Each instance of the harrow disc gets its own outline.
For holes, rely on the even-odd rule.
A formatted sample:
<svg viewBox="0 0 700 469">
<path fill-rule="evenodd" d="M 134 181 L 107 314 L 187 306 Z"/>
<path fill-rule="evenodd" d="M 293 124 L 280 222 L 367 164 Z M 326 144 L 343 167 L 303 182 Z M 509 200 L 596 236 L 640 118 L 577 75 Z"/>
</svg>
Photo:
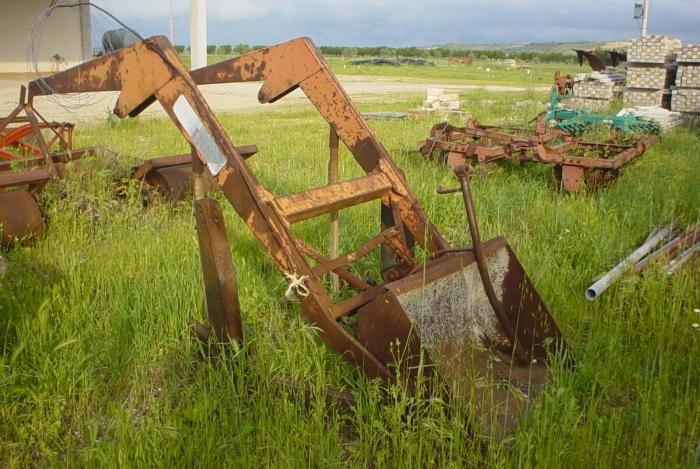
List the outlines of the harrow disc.
<svg viewBox="0 0 700 469">
<path fill-rule="evenodd" d="M 192 174 L 192 166 L 190 164 L 165 167 L 151 170 L 147 174 L 145 178 L 148 185 L 155 187 L 158 193 L 162 196 L 167 198 L 173 202 L 181 202 L 191 190 Z M 205 171 L 204 176 L 204 184 L 205 192 L 208 192 L 215 187 L 215 183 L 209 174 Z"/>
<path fill-rule="evenodd" d="M 178 202 L 184 199 L 185 195 L 190 188 L 191 184 L 191 166 L 176 166 L 157 169 L 149 172 L 146 179 L 149 184 L 156 187 L 159 193 L 173 201 Z"/>
<path fill-rule="evenodd" d="M 42 216 L 38 204 L 34 198 L 29 192 L 21 190 L 16 191 L 0 192 L 0 240 L 0 244 L 5 247 L 11 247 L 17 243 L 24 244 L 43 234 L 44 225 Z"/>
</svg>

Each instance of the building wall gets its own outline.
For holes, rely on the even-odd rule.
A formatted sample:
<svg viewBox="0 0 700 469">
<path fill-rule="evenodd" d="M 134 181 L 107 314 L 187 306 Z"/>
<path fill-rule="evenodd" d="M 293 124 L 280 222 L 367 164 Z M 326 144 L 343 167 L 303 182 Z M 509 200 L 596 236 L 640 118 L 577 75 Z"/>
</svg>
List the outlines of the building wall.
<svg viewBox="0 0 700 469">
<path fill-rule="evenodd" d="M 77 64 L 90 57 L 91 50 L 90 35 L 90 27 L 88 7 L 82 7 L 83 15 L 78 8 L 57 9 L 46 22 L 43 28 L 37 56 L 39 71 L 50 72 L 64 69 Z M 50 5 L 50 0 L 0 0 L 0 73 L 24 73 L 32 71 L 28 61 L 29 38 L 36 19 Z"/>
</svg>

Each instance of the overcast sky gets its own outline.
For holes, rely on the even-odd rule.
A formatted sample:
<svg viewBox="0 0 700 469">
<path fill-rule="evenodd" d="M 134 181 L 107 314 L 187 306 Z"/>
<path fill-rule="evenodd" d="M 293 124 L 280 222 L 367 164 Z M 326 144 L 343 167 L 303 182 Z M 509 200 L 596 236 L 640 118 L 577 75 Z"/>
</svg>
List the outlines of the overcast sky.
<svg viewBox="0 0 700 469">
<path fill-rule="evenodd" d="M 633 17 L 633 0 L 343 0 L 207 0 L 208 20 L 208 44 L 271 44 L 302 35 L 311 37 L 317 45 L 356 45 L 423 46 L 453 42 L 468 43 L 513 43 L 563 41 L 599 41 L 624 40 L 638 35 L 639 28 Z M 655 34 L 670 34 L 689 42 L 700 43 L 700 0 L 652 0 L 648 32 Z M 144 36 L 168 33 L 169 0 L 93 0 L 113 13 Z M 189 0 L 172 0 L 175 20 L 175 44 L 189 44 L 188 16 Z"/>
</svg>

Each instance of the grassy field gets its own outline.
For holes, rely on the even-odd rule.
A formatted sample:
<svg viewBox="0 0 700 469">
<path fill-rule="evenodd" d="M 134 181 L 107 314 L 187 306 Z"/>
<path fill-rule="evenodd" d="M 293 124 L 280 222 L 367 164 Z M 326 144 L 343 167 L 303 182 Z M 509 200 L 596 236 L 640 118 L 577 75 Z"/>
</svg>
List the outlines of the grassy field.
<svg viewBox="0 0 700 469">
<path fill-rule="evenodd" d="M 489 85 L 529 87 L 546 86 L 552 84 L 555 71 L 559 70 L 564 74 L 586 73 L 589 69 L 569 64 L 520 64 L 516 67 L 512 67 L 500 62 L 476 61 L 469 67 L 448 63 L 446 59 L 430 59 L 435 65 L 414 66 L 404 65 L 400 66 L 354 65 L 349 64 L 353 59 L 338 57 L 328 57 L 327 60 L 333 72 L 339 75 L 361 75 L 387 77 L 400 77 L 408 79 L 419 78 L 423 80 L 450 81 Z"/>
<path fill-rule="evenodd" d="M 586 73 L 589 69 L 570 64 L 520 64 L 516 67 L 512 67 L 501 62 L 492 61 L 475 61 L 471 67 L 448 63 L 447 59 L 437 58 L 428 59 L 436 65 L 417 66 L 403 65 L 399 67 L 391 66 L 363 65 L 350 65 L 349 62 L 363 57 L 348 58 L 331 56 L 325 57 L 333 72 L 338 75 L 389 77 L 395 78 L 416 79 L 423 81 L 433 81 L 478 84 L 484 85 L 529 87 L 548 86 L 552 83 L 555 71 L 559 70 L 564 74 Z M 231 57 L 222 55 L 208 55 L 208 64 L 218 63 Z M 183 62 L 189 68 L 190 55 L 182 55 Z"/>
<path fill-rule="evenodd" d="M 673 219 L 682 227 L 700 218 L 700 138 L 696 127 L 675 130 L 623 172 L 615 184 L 594 194 L 559 194 L 550 185 L 550 168 L 540 166 L 495 165 L 474 179 L 473 189 L 484 238 L 505 234 L 562 329 L 577 361 L 575 368 L 554 371 L 554 380 L 514 436 L 498 443 L 471 437 L 465 425 L 466 410 L 435 400 L 416 400 L 393 388 L 386 403 L 379 405 L 380 388 L 331 352 L 301 318 L 297 304 L 283 300 L 286 284 L 221 195 L 239 285 L 247 342 L 244 349 L 213 360 L 199 360 L 187 324 L 189 316 L 201 317 L 202 293 L 191 205 L 159 204 L 144 210 L 134 197 L 114 201 L 112 180 L 137 160 L 187 150 L 170 120 L 136 119 L 78 128 L 75 145 L 104 144 L 122 153 L 117 160 L 76 162 L 70 178 L 50 186 L 41 199 L 48 222 L 46 235 L 37 245 L 4 253 L 8 267 L 0 294 L 0 467 L 77 466 L 388 467 L 692 467 L 700 452 L 700 333 L 691 325 L 700 321 L 700 270 L 690 267 L 669 278 L 659 270 L 623 277 L 594 304 L 584 300 L 583 289 L 644 239 L 652 228 Z M 325 183 L 328 127 L 310 107 L 219 116 L 236 144 L 256 143 L 261 152 L 248 161 L 259 180 L 277 195 Z M 460 197 L 436 196 L 435 186 L 455 184 L 449 169 L 426 163 L 413 151 L 435 121 L 426 120 L 370 121 L 370 125 L 404 171 L 423 207 L 449 240 L 458 246 L 469 243 Z M 461 95 L 465 107 L 484 122 L 524 122 L 533 116 L 536 106 L 513 105 L 533 97 L 545 101 L 546 93 L 493 93 L 470 91 Z M 309 381 L 315 389 L 332 386 L 355 392 L 359 404 L 348 413 L 326 412 L 321 402 L 313 401 L 307 410 L 299 399 L 289 399 L 277 384 L 283 376 Z M 377 233 L 380 213 L 375 203 L 341 212 L 341 250 L 346 251 Z M 326 219 L 294 227 L 301 238 L 325 250 Z M 422 97 L 361 104 L 362 111 L 404 110 L 419 103 Z M 341 154 L 341 177 L 359 176 L 358 168 L 345 151 Z M 371 276 L 378 273 L 373 257 L 356 264 L 356 272 Z"/>
</svg>

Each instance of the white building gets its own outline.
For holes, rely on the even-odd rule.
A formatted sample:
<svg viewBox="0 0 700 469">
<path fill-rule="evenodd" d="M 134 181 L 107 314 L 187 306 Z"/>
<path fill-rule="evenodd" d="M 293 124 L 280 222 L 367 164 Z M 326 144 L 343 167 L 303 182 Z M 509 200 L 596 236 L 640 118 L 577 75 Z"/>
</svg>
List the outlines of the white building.
<svg viewBox="0 0 700 469">
<path fill-rule="evenodd" d="M 37 58 L 40 72 L 48 72 L 61 70 L 91 58 L 91 37 L 88 7 L 83 6 L 80 15 L 76 8 L 55 10 L 43 29 Z M 30 70 L 27 62 L 29 37 L 36 19 L 50 4 L 51 0 L 0 0 L 0 73 L 25 73 Z"/>
<path fill-rule="evenodd" d="M 43 26 L 38 53 L 38 67 L 40 72 L 55 72 L 78 64 L 92 57 L 91 31 L 89 6 L 82 6 L 78 8 L 63 8 L 55 10 Z M 26 73 L 31 71 L 28 62 L 28 49 L 30 36 L 34 23 L 41 14 L 51 4 L 51 0 L 0 0 L 0 73 Z M 206 0 L 190 0 L 191 52 L 193 69 L 207 65 L 206 44 Z"/>
</svg>

